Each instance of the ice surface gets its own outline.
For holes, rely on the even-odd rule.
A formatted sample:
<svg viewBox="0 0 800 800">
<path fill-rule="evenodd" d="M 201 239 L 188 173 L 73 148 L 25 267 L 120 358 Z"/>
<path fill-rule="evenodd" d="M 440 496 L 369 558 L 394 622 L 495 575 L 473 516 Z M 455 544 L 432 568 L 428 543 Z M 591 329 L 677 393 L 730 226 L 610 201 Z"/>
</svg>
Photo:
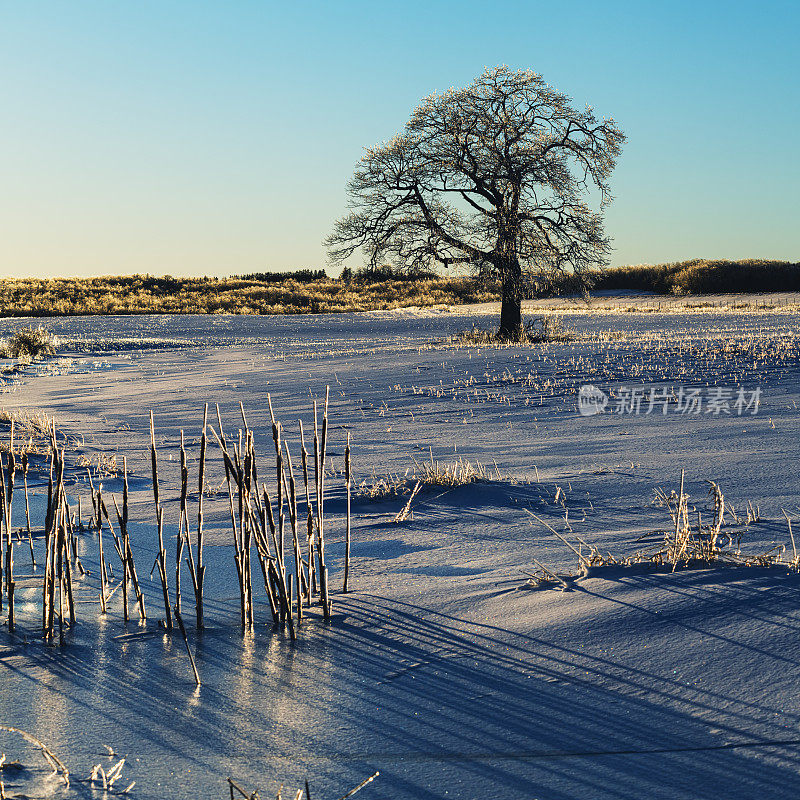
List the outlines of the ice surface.
<svg viewBox="0 0 800 800">
<path fill-rule="evenodd" d="M 509 348 L 452 346 L 447 337 L 474 324 L 495 325 L 493 309 L 283 317 L 126 317 L 43 321 L 64 341 L 64 356 L 16 375 L 0 399 L 5 410 L 40 410 L 52 415 L 84 456 L 126 454 L 132 480 L 132 538 L 141 578 L 148 572 L 156 550 L 149 480 L 149 409 L 155 413 L 170 542 L 177 529 L 177 444 L 183 428 L 195 471 L 203 402 L 219 403 L 227 430 L 236 431 L 241 399 L 266 471 L 271 470 L 268 392 L 296 453 L 296 420 L 311 426 L 311 403 L 331 387 L 330 457 L 339 471 L 347 432 L 351 434 L 357 485 L 416 471 L 415 461 L 464 459 L 488 465 L 491 479 L 466 486 L 425 488 L 412 503 L 412 519 L 392 524 L 406 497 L 354 498 L 353 593 L 340 595 L 344 503 L 341 477 L 330 477 L 329 546 L 335 593 L 333 622 L 309 621 L 295 645 L 271 629 L 261 595 L 255 635 L 242 639 L 225 496 L 207 503 L 209 630 L 190 636 L 204 684 L 195 692 L 182 642 L 157 630 L 159 586 L 145 579 L 150 616 L 146 626 L 123 624 L 118 608 L 101 620 L 90 605 L 78 608 L 80 623 L 64 650 L 45 647 L 31 635 L 26 646 L 4 635 L 0 642 L 0 721 L 31 731 L 81 774 L 103 759 L 106 743 L 130 759 L 125 771 L 140 798 L 225 797 L 227 774 L 265 796 L 309 779 L 315 797 L 338 797 L 376 769 L 382 775 L 362 793 L 364 798 L 735 798 L 799 796 L 798 577 L 762 570 L 688 570 L 672 575 L 623 572 L 579 581 L 572 592 L 520 590 L 534 557 L 556 571 L 574 569 L 575 557 L 525 511 L 530 509 L 569 536 L 567 523 L 586 541 L 624 555 L 668 525 L 666 511 L 653 503 L 655 488 L 676 489 L 682 468 L 693 504 L 706 508 L 707 478 L 717 481 L 740 515 L 748 499 L 760 505 L 762 519 L 747 534 L 754 547 L 788 542 L 781 507 L 798 517 L 798 316 L 786 313 L 609 314 L 564 313 L 565 324 L 581 335 L 573 342 Z M 762 406 L 756 416 L 577 414 L 576 391 L 585 382 L 614 392 L 621 386 L 762 388 Z M 35 755 L 4 737 L 0 750 L 23 758 L 33 771 L 5 783 L 42 782 Z M 95 557 L 90 536 L 81 540 L 88 568 Z M 26 572 L 25 542 L 16 556 L 19 571 Z M 221 480 L 216 453 L 208 468 Z"/>
</svg>

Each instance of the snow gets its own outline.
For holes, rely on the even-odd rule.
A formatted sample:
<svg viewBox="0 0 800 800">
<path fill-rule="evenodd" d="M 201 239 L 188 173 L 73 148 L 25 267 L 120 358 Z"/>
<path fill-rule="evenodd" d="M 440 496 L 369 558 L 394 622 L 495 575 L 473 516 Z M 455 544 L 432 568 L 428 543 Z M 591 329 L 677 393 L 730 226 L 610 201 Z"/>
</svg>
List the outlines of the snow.
<svg viewBox="0 0 800 800">
<path fill-rule="evenodd" d="M 774 569 L 681 570 L 674 574 L 618 569 L 577 581 L 571 591 L 524 589 L 534 558 L 560 573 L 577 571 L 575 554 L 525 511 L 614 554 L 630 555 L 670 525 L 666 510 L 653 502 L 655 488 L 676 489 L 683 468 L 692 504 L 707 508 L 707 478 L 717 482 L 742 517 L 747 500 L 759 505 L 762 520 L 749 526 L 742 547 L 755 551 L 789 540 L 781 509 L 800 517 L 796 469 L 800 431 L 797 314 L 789 311 L 592 313 L 578 307 L 561 312 L 565 325 L 581 335 L 573 342 L 517 347 L 459 347 L 446 338 L 474 324 L 495 325 L 494 307 L 294 317 L 123 317 L 44 320 L 68 349 L 50 364 L 25 368 L 0 396 L 0 407 L 50 413 L 83 455 L 125 454 L 132 476 L 133 547 L 151 618 L 124 626 L 118 606 L 104 619 L 88 604 L 79 605 L 79 625 L 64 649 L 0 637 L 0 722 L 31 731 L 80 774 L 103 760 L 106 743 L 129 758 L 124 774 L 137 798 L 227 797 L 226 776 L 264 796 L 309 782 L 314 797 L 339 797 L 377 769 L 382 773 L 360 796 L 378 798 L 752 798 L 791 798 L 800 795 L 797 677 L 800 654 L 799 576 Z M 272 470 L 268 393 L 296 453 L 298 418 L 309 430 L 313 399 L 322 399 L 331 386 L 330 457 L 341 470 L 345 436 L 351 434 L 356 485 L 419 470 L 415 462 L 464 460 L 486 464 L 490 479 L 465 486 L 425 488 L 413 502 L 410 520 L 392 523 L 406 497 L 354 498 L 352 593 L 340 594 L 344 500 L 341 477 L 331 478 L 327 517 L 335 618 L 306 622 L 296 644 L 272 628 L 260 593 L 255 633 L 242 638 L 225 496 L 207 502 L 207 631 L 188 633 L 204 684 L 195 691 L 182 641 L 157 629 L 160 586 L 146 579 L 156 548 L 149 478 L 149 410 L 154 410 L 166 504 L 170 573 L 177 527 L 177 444 L 184 429 L 194 476 L 203 403 L 219 403 L 226 431 L 235 432 L 242 400 L 266 474 Z M 763 388 L 757 415 L 605 414 L 585 418 L 577 412 L 576 390 L 587 382 L 609 391 L 614 406 L 622 386 Z M 34 754 L 2 737 L 0 750 L 25 759 L 28 774 L 4 781 L 59 796 L 76 796 L 47 783 Z M 87 568 L 97 561 L 90 536 L 80 540 Z M 34 632 L 38 600 L 29 588 L 29 629 Z M 89 497 L 75 469 L 71 495 Z M 22 545 L 15 556 L 19 573 L 30 572 Z M 216 452 L 209 469 L 221 480 Z"/>
</svg>

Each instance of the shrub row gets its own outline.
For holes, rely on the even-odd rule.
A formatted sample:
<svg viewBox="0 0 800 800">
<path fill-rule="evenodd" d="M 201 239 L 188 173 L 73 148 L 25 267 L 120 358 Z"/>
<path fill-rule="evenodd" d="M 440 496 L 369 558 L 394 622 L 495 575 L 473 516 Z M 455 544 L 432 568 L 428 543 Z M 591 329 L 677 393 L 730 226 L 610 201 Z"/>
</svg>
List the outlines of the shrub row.
<svg viewBox="0 0 800 800">
<path fill-rule="evenodd" d="M 756 293 L 761 292 L 800 291 L 800 263 L 752 259 L 735 261 L 694 259 L 689 261 L 652 265 L 641 265 L 621 267 L 592 273 L 593 289 L 598 290 L 626 290 L 647 291 L 664 294 Z"/>
<path fill-rule="evenodd" d="M 144 275 L 77 278 L 0 280 L 0 314 L 7 316 L 40 316 L 96 314 L 214 313 L 278 314 L 359 311 L 404 307 L 485 302 L 500 298 L 497 284 L 464 277 L 450 278 L 433 276 L 427 273 L 401 274 L 387 267 L 376 270 L 345 271 L 340 279 L 328 278 L 323 270 L 298 270 L 291 273 L 255 273 L 224 278 L 184 278 Z M 619 267 L 590 273 L 587 277 L 594 290 L 644 291 L 665 294 L 800 291 L 800 263 L 760 260 L 695 260 L 682 262 Z M 572 275 L 530 282 L 528 296 L 577 293 L 581 287 Z"/>
</svg>

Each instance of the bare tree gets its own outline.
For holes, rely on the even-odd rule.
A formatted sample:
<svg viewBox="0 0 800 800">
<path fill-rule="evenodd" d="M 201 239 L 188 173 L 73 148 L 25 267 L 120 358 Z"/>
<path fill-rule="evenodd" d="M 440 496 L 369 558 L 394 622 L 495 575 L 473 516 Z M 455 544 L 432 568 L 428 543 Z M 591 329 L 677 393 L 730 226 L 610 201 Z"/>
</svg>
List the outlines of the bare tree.
<svg viewBox="0 0 800 800">
<path fill-rule="evenodd" d="M 326 242 L 332 261 L 343 261 L 361 249 L 372 268 L 387 260 L 405 269 L 429 268 L 433 265 L 469 265 L 483 278 L 499 281 L 503 292 L 499 337 L 518 340 L 522 331 L 521 307 L 525 277 L 571 272 L 579 276 L 589 268 L 605 264 L 611 241 L 604 234 L 600 213 L 591 211 L 584 198 L 595 191 L 601 211 L 611 199 L 608 181 L 625 138 L 612 119 L 597 120 L 590 108 L 576 112 L 569 98 L 548 86 L 538 74 L 501 67 L 487 69 L 469 87 L 429 95 L 413 113 L 403 132 L 384 144 L 366 150 L 348 186 L 351 212 L 338 222 Z"/>
</svg>

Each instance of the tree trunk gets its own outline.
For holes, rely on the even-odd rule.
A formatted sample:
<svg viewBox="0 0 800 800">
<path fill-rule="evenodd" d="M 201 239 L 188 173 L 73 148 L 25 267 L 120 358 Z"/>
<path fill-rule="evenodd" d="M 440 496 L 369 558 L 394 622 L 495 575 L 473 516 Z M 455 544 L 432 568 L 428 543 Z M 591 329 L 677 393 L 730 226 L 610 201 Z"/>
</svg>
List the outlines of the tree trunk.
<svg viewBox="0 0 800 800">
<path fill-rule="evenodd" d="M 507 341 L 519 341 L 522 336 L 522 317 L 521 313 L 522 299 L 522 280 L 520 263 L 514 258 L 503 266 L 502 273 L 502 296 L 500 326 L 498 332 L 498 338 Z"/>
</svg>

